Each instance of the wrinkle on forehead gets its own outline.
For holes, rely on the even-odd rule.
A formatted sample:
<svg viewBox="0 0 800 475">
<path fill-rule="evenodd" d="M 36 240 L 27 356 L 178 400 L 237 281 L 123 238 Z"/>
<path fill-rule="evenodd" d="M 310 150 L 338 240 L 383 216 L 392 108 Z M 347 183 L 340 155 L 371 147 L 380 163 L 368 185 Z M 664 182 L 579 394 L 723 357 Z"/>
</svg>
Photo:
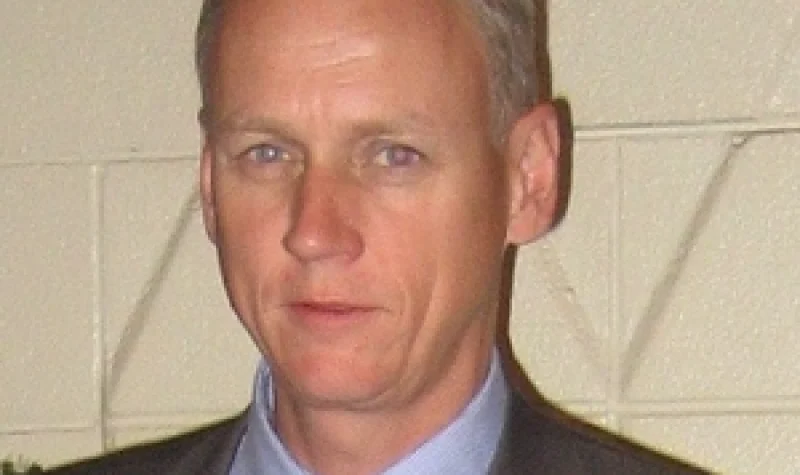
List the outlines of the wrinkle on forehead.
<svg viewBox="0 0 800 475">
<path fill-rule="evenodd" d="M 352 77 L 347 74 L 349 70 L 356 71 L 360 63 L 373 59 L 380 58 L 381 51 L 386 45 L 381 43 L 381 38 L 373 32 L 366 31 L 354 32 L 329 31 L 307 36 L 279 52 L 281 63 L 295 65 L 296 81 L 304 77 L 307 80 L 312 79 L 315 72 L 326 73 L 331 73 L 328 79 L 339 84 L 347 83 Z M 338 70 L 338 74 L 332 73 Z"/>
<path fill-rule="evenodd" d="M 335 35 L 325 38 L 313 38 L 305 45 L 306 55 L 312 57 L 311 64 L 315 67 L 320 68 L 340 66 L 346 66 L 351 63 L 364 59 L 376 56 L 379 51 L 378 44 L 365 38 L 353 38 L 347 35 Z"/>
</svg>

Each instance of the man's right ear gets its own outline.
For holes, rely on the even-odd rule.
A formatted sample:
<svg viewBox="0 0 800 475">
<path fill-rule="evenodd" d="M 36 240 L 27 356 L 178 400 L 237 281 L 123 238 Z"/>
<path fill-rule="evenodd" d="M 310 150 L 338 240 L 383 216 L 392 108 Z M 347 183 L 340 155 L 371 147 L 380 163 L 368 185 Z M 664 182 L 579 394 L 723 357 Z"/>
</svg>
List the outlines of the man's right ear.
<svg viewBox="0 0 800 475">
<path fill-rule="evenodd" d="M 213 179 L 215 165 L 213 149 L 206 137 L 202 151 L 200 163 L 200 172 L 199 181 L 200 197 L 203 215 L 203 219 L 207 235 L 211 242 L 216 244 L 217 238 L 216 231 L 217 227 L 216 218 L 216 203 Z"/>
</svg>

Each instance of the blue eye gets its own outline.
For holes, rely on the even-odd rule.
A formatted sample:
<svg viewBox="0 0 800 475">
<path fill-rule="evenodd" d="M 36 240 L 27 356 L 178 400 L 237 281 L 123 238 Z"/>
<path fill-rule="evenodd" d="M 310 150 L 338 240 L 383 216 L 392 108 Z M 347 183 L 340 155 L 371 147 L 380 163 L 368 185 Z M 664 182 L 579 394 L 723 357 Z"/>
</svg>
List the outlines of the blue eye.
<svg viewBox="0 0 800 475">
<path fill-rule="evenodd" d="M 380 166 L 385 167 L 396 167 L 403 168 L 412 166 L 421 161 L 422 157 L 421 153 L 413 148 L 408 146 L 398 145 L 390 145 L 381 149 L 375 158 L 375 163 Z"/>
<path fill-rule="evenodd" d="M 249 148 L 244 152 L 243 157 L 255 163 L 267 164 L 285 161 L 289 161 L 289 153 L 281 147 L 269 144 L 259 144 Z"/>
</svg>

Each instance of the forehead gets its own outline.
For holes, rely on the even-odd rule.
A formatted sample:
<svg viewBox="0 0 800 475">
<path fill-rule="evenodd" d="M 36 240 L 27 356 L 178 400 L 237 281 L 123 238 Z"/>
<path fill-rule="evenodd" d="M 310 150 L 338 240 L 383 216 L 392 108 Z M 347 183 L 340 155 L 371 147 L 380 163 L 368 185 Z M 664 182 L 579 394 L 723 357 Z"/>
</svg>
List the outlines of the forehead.
<svg viewBox="0 0 800 475">
<path fill-rule="evenodd" d="M 466 0 L 232 0 L 221 1 L 222 29 L 234 28 L 241 31 L 254 27 L 258 28 L 265 23 L 269 23 L 272 29 L 260 33 L 278 36 L 304 36 L 310 39 L 316 36 L 324 36 L 332 31 L 358 30 L 380 32 L 387 34 L 394 32 L 404 32 L 409 36 L 438 41 L 442 41 L 455 34 L 464 33 L 463 28 L 472 29 L 473 24 L 470 3 Z"/>
<path fill-rule="evenodd" d="M 460 0 L 230 0 L 225 2 L 215 43 L 212 97 L 214 90 L 223 91 L 264 85 L 247 84 L 248 80 L 267 83 L 274 88 L 315 80 L 329 84 L 360 80 L 365 83 L 380 83 L 398 89 L 409 88 L 403 81 L 416 83 L 420 93 L 451 95 L 472 85 L 485 89 L 486 73 L 483 45 L 471 10 Z"/>
</svg>

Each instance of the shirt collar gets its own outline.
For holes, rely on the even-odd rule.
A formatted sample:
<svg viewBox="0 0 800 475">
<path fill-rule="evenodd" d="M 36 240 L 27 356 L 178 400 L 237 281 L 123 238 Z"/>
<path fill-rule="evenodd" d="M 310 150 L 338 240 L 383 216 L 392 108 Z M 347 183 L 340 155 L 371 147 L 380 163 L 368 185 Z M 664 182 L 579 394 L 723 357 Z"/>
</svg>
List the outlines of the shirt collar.
<svg viewBox="0 0 800 475">
<path fill-rule="evenodd" d="M 385 471 L 383 475 L 408 475 L 448 473 L 487 473 L 501 439 L 509 397 L 508 387 L 500 365 L 499 351 L 494 349 L 487 378 L 477 394 L 457 417 L 437 434 Z M 274 394 L 270 369 L 263 360 L 257 370 L 254 383 L 253 402 L 248 414 L 248 429 L 240 444 L 230 475 L 246 475 L 268 473 L 283 475 L 310 475 L 294 459 L 281 442 L 271 422 L 274 405 Z"/>
</svg>

